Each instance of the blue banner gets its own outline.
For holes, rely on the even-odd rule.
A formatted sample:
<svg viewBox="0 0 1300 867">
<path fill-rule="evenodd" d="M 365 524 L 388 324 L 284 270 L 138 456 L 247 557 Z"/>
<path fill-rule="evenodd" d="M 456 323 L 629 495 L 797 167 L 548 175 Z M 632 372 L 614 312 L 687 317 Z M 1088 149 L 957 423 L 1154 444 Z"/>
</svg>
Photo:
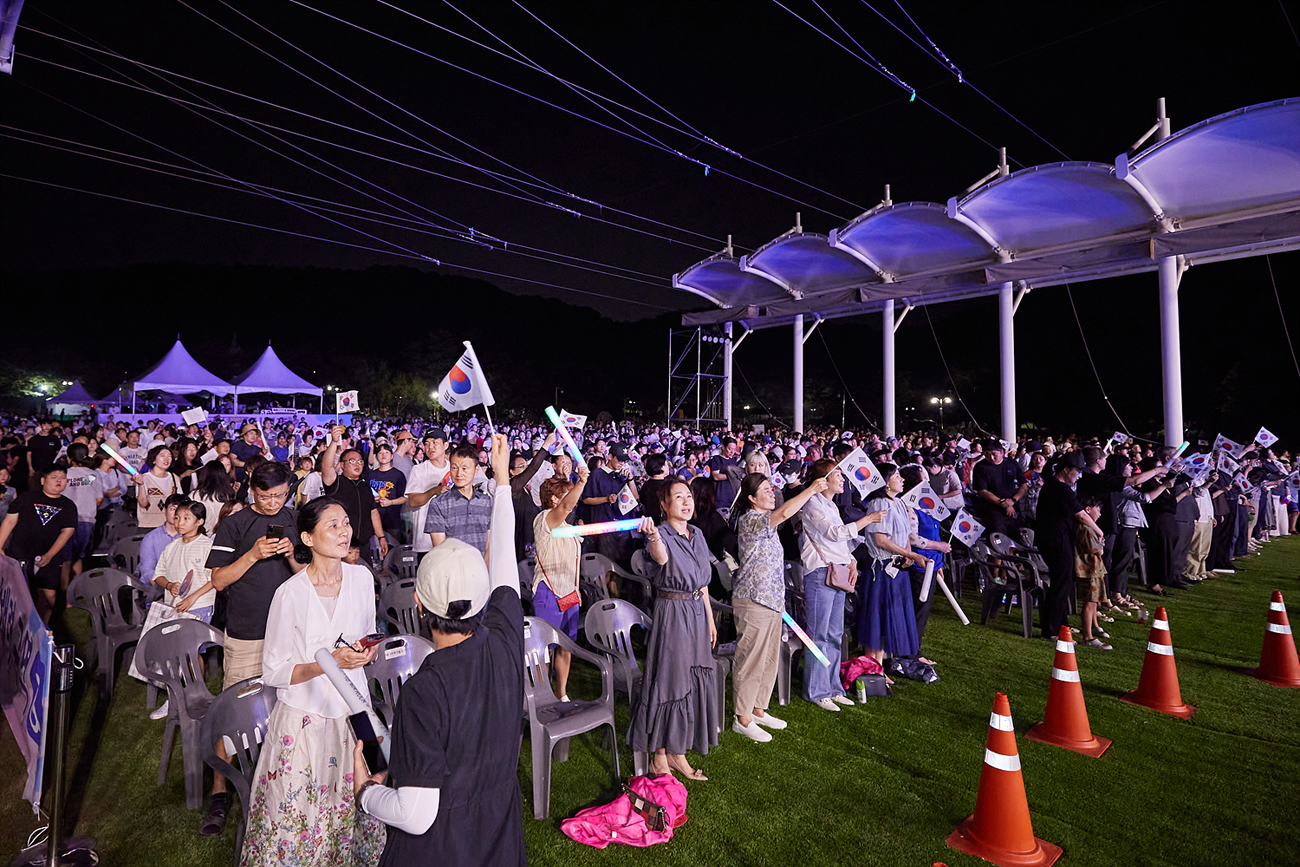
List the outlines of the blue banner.
<svg viewBox="0 0 1300 867">
<path fill-rule="evenodd" d="M 31 802 L 35 813 L 41 801 L 49 699 L 52 636 L 35 609 L 24 574 L 16 560 L 0 554 L 0 704 L 27 765 L 27 782 L 22 796 Z"/>
</svg>

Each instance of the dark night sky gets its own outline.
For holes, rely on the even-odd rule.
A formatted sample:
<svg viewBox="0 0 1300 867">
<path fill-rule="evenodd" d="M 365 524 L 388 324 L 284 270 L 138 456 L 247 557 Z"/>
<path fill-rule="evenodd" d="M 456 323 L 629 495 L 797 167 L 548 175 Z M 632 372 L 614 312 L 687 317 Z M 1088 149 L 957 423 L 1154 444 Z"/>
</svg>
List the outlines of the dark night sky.
<svg viewBox="0 0 1300 867">
<path fill-rule="evenodd" d="M 887 182 L 895 201 L 944 201 L 995 167 L 994 144 L 1007 146 L 1014 168 L 1064 159 L 1044 138 L 1071 159 L 1111 162 L 1153 122 L 1156 97 L 1166 96 L 1175 129 L 1229 110 L 1300 93 L 1300 47 L 1277 0 L 1237 3 L 903 3 L 914 19 L 970 80 L 1034 131 L 1030 132 L 971 90 L 863 3 L 821 3 L 865 49 L 971 133 L 928 108 L 772 2 L 529 3 L 546 23 L 697 131 L 749 157 L 745 160 L 595 98 L 598 106 L 550 77 L 376 2 L 309 4 L 448 62 L 439 62 L 291 3 L 55 3 L 27 0 L 20 23 L 14 76 L 0 76 L 3 173 L 361 245 L 363 250 L 3 178 L 3 269 L 21 272 L 166 262 L 353 268 L 387 263 L 469 275 L 391 252 L 399 245 L 417 255 L 509 276 L 491 280 L 511 292 L 547 295 L 625 320 L 700 307 L 697 297 L 668 289 L 671 274 L 720 249 L 729 233 L 742 253 L 788 230 L 800 210 L 804 229 L 825 233 L 878 202 Z M 1146 420 L 1160 414 L 1154 275 L 1074 288 L 1103 378 L 1133 381 L 1122 393 L 1128 410 Z M 551 33 L 514 3 L 405 3 L 400 4 L 443 26 L 678 127 L 683 125 Z M 1287 353 L 1264 262 L 1252 260 L 1192 270 L 1184 283 L 1184 356 L 1197 347 L 1196 303 L 1231 285 L 1242 316 L 1273 349 Z M 994 303 L 984 300 L 937 307 L 930 313 L 955 365 L 978 375 L 990 359 L 960 358 L 967 345 L 995 345 Z M 1068 321 L 1075 348 L 1082 348 L 1062 290 L 1042 290 L 1028 299 L 1017 322 L 1021 368 L 1030 353 L 1060 351 L 1051 330 Z M 866 408 L 878 380 L 877 322 L 839 323 L 827 333 Z M 926 318 L 917 310 L 900 332 L 900 367 L 918 389 L 943 387 Z M 751 376 L 784 387 L 789 339 L 784 330 L 749 343 L 738 354 Z M 771 190 L 742 183 L 446 65 L 450 62 L 635 135 L 652 134 L 668 147 Z M 221 185 L 261 184 L 347 211 L 333 216 L 372 238 L 275 200 L 189 180 L 201 172 Z M 410 146 L 402 147 L 190 81 L 158 76 L 119 58 L 59 41 L 57 36 Z M 582 270 L 438 236 L 470 228 L 546 256 L 635 278 Z M 291 131 L 276 133 L 302 152 L 235 118 L 186 109 L 156 95 L 74 72 L 59 65 L 201 103 Z M 1272 259 L 1294 331 L 1300 316 L 1287 294 L 1300 272 L 1294 253 Z M 846 43 L 848 38 L 809 0 L 782 2 Z M 1239 339 L 1218 370 L 1255 362 L 1258 343 Z M 893 2 L 870 4 L 924 45 L 925 38 Z M 111 149 L 130 166 L 33 144 Z M 1080 394 L 1090 415 L 1107 412 L 1087 368 Z M 256 49 L 261 49 L 359 104 L 351 105 Z M 444 320 L 446 313 L 413 297 L 408 308 Z M 1272 374 L 1294 394 L 1290 370 L 1279 361 Z M 812 359 L 818 340 L 809 343 L 811 376 L 835 376 Z M 186 179 L 135 169 L 144 160 Z M 429 172 L 471 181 L 509 195 L 457 183 Z M 849 352 L 864 346 L 861 364 L 849 365 Z M 508 183 L 459 162 L 503 173 Z M 1300 24 L 1300 5 L 1284 9 Z M 596 295 L 540 286 L 523 278 Z"/>
</svg>

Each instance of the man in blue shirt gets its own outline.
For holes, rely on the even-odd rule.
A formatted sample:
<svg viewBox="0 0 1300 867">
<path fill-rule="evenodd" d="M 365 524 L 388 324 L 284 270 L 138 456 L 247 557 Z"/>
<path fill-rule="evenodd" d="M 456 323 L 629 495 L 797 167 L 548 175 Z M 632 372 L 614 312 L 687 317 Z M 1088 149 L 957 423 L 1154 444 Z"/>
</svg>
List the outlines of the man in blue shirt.
<svg viewBox="0 0 1300 867">
<path fill-rule="evenodd" d="M 626 448 L 620 443 L 610 443 L 604 466 L 597 468 L 591 475 L 583 492 L 581 503 L 586 507 L 583 519 L 586 523 L 599 523 L 619 520 L 624 517 L 619 511 L 617 504 L 619 492 L 631 479 L 631 469 L 624 463 L 628 460 Z M 629 566 L 634 542 L 628 533 L 608 533 L 593 537 L 598 552 L 624 568 Z"/>
</svg>

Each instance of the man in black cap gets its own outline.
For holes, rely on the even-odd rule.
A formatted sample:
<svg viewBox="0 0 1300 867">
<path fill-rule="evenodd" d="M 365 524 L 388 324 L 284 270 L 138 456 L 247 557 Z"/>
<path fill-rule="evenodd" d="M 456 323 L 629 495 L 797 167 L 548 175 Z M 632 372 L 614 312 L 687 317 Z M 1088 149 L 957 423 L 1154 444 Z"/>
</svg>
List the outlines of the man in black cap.
<svg viewBox="0 0 1300 867">
<path fill-rule="evenodd" d="M 1038 502 L 1034 543 L 1041 553 L 1047 565 L 1050 582 L 1046 597 L 1040 608 L 1040 622 L 1043 638 L 1056 638 L 1060 627 L 1067 624 L 1069 594 L 1074 588 L 1075 571 L 1074 552 L 1074 527 L 1076 521 L 1087 524 L 1099 538 L 1101 530 L 1079 501 L 1074 489 L 1084 466 L 1084 455 L 1076 450 L 1061 456 L 1055 466 L 1055 472 L 1045 480 Z"/>
</svg>

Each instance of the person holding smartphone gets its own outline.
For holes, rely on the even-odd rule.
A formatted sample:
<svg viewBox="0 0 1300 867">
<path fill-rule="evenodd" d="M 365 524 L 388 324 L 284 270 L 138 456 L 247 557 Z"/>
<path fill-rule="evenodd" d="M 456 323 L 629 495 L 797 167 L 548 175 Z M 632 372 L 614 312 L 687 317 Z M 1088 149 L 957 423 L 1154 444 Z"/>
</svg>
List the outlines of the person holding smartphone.
<svg viewBox="0 0 1300 867">
<path fill-rule="evenodd" d="M 385 840 L 384 824 L 354 807 L 353 773 L 365 774 L 365 769 L 354 769 L 353 747 L 358 742 L 348 721 L 349 705 L 324 675 L 313 655 L 326 647 L 361 695 L 369 694 L 363 667 L 377 656 L 379 643 L 367 639 L 375 624 L 374 582 L 366 567 L 344 563 L 352 541 L 352 525 L 342 504 L 327 497 L 310 502 L 298 514 L 293 558 L 307 566 L 276 589 L 269 613 L 263 655 L 263 684 L 277 688 L 278 702 L 271 713 L 248 807 L 248 820 L 241 865 L 377 865 Z"/>
</svg>

